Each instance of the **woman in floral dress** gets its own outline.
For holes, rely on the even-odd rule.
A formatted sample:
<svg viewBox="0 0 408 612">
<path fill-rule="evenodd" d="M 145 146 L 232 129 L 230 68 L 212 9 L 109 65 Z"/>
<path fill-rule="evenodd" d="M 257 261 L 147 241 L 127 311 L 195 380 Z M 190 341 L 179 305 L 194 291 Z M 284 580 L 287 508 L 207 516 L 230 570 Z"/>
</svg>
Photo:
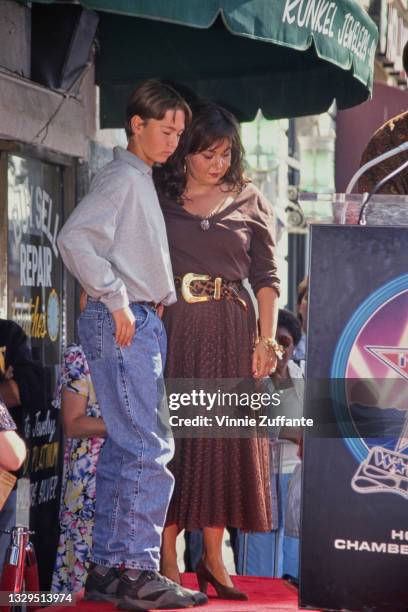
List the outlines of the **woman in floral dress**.
<svg viewBox="0 0 408 612">
<path fill-rule="evenodd" d="M 96 466 L 100 450 L 104 440 L 105 430 L 90 377 L 89 368 L 83 351 L 80 345 L 70 344 L 65 351 L 54 405 L 62 411 L 62 420 L 66 439 L 60 513 L 60 536 L 51 589 L 55 592 L 77 592 L 83 588 L 87 574 L 91 551 L 95 504 L 95 488 Z"/>
</svg>

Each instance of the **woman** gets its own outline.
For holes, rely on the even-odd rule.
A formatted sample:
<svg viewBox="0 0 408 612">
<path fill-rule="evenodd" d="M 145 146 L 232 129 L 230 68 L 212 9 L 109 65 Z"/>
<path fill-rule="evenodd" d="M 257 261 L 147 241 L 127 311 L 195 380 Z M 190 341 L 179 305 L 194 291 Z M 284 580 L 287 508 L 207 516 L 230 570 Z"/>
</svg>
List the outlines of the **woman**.
<svg viewBox="0 0 408 612">
<path fill-rule="evenodd" d="M 60 520 L 60 536 L 52 582 L 52 592 L 77 592 L 83 588 L 87 574 L 91 551 L 95 504 L 95 489 L 96 467 L 99 454 L 106 432 L 105 426 L 100 414 L 85 355 L 81 346 L 71 343 L 65 351 L 54 406 L 61 409 L 64 432 L 67 437 L 65 446 L 63 479 L 61 493 Z M 82 310 L 86 303 L 86 293 L 82 292 L 80 305 Z"/>
<path fill-rule="evenodd" d="M 215 104 L 203 104 L 195 109 L 192 124 L 169 163 L 156 172 L 156 181 L 166 223 L 178 298 L 177 303 L 165 309 L 163 318 L 168 338 L 166 378 L 216 379 L 259 378 L 268 376 L 276 366 L 276 349 L 275 334 L 279 285 L 274 257 L 274 219 L 271 206 L 262 195 L 243 175 L 243 154 L 238 125 L 233 115 Z M 221 551 L 224 526 L 268 532 L 271 528 L 268 440 L 256 437 L 249 439 L 177 439 L 175 457 L 170 467 L 175 475 L 175 487 L 163 536 L 162 557 L 162 572 L 171 579 L 180 581 L 176 556 L 176 538 L 179 531 L 203 529 L 204 554 L 197 568 L 200 589 L 205 592 L 209 581 L 215 587 L 219 596 L 232 599 L 248 599 L 234 587 L 223 563 Z M 261 334 L 257 342 L 256 317 L 250 296 L 241 283 L 248 277 L 258 303 Z M 199 274 L 200 278 L 191 280 L 190 273 Z"/>
</svg>

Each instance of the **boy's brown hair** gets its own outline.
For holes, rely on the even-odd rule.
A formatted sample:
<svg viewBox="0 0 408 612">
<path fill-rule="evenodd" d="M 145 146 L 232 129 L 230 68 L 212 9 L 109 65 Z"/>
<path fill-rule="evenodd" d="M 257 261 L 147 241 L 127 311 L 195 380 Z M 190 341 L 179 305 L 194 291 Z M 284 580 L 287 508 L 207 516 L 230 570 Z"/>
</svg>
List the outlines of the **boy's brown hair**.
<svg viewBox="0 0 408 612">
<path fill-rule="evenodd" d="M 168 110 L 172 110 L 175 112 L 179 110 L 183 111 L 185 115 L 186 124 L 190 123 L 192 114 L 190 107 L 184 99 L 172 86 L 155 79 L 150 79 L 142 82 L 137 87 L 130 96 L 128 100 L 125 115 L 125 126 L 126 134 L 129 139 L 132 135 L 131 120 L 133 116 L 138 115 L 144 120 L 154 119 L 158 120 L 163 119 Z"/>
</svg>

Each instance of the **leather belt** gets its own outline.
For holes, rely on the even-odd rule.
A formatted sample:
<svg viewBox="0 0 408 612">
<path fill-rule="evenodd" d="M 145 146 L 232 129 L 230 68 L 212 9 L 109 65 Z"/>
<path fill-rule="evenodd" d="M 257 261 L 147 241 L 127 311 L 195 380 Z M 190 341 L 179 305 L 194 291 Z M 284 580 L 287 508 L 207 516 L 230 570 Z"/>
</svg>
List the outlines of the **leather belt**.
<svg viewBox="0 0 408 612">
<path fill-rule="evenodd" d="M 156 311 L 160 304 L 153 301 L 149 302 L 145 301 L 140 301 L 142 302 L 132 302 L 132 303 L 149 306 L 150 307 Z"/>
<path fill-rule="evenodd" d="M 189 273 L 182 276 L 175 276 L 175 287 L 181 291 L 182 296 L 188 304 L 212 301 L 218 301 L 223 299 L 227 299 L 237 301 L 247 311 L 247 304 L 243 299 L 239 297 L 239 292 L 243 286 L 241 280 L 235 281 L 227 280 L 220 277 L 212 277 L 209 275 L 204 275 L 193 273 Z"/>
</svg>

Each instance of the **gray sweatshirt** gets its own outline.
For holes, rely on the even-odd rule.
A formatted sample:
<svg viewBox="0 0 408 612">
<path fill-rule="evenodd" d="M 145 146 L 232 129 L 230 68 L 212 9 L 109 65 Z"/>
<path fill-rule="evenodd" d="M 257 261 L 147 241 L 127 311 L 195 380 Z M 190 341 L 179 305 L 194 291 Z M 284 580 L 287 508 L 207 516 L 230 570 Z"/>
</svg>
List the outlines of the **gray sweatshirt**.
<svg viewBox="0 0 408 612">
<path fill-rule="evenodd" d="M 176 296 L 164 220 L 153 182 L 151 168 L 130 151 L 116 146 L 114 150 L 114 160 L 105 166 L 94 179 L 89 193 L 74 210 L 60 232 L 57 242 L 65 265 L 91 297 L 101 300 L 111 312 L 127 306 L 130 302 L 153 301 L 168 305 L 176 302 Z"/>
</svg>

